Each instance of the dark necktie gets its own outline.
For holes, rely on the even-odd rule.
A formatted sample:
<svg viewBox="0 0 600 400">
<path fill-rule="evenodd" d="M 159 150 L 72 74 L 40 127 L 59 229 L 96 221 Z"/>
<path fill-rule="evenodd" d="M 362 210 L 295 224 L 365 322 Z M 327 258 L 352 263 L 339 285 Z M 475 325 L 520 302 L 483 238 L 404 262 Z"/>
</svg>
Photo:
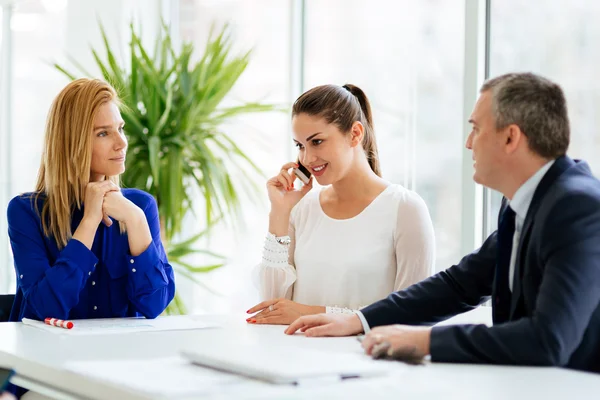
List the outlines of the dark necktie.
<svg viewBox="0 0 600 400">
<path fill-rule="evenodd" d="M 494 300 L 493 319 L 493 323 L 500 323 L 508 321 L 510 312 L 511 298 L 511 293 L 509 287 L 509 275 L 513 238 L 515 231 L 515 213 L 508 205 L 501 215 L 500 222 L 497 233 L 497 248 L 496 283 L 496 295 Z"/>
</svg>

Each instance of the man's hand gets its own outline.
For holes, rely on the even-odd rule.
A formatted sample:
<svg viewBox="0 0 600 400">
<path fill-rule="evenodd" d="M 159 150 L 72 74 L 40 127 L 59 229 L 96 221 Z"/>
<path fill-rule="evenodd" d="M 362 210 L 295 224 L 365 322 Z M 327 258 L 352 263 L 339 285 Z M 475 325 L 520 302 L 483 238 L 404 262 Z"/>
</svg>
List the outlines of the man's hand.
<svg viewBox="0 0 600 400">
<path fill-rule="evenodd" d="M 427 327 L 420 327 L 401 325 L 392 325 L 374 328 L 367 334 L 361 344 L 365 350 L 366 354 L 371 355 L 375 358 L 392 358 L 400 360 L 419 360 L 429 354 L 430 350 L 430 342 L 431 328 Z"/>
<path fill-rule="evenodd" d="M 315 337 L 322 336 L 349 336 L 358 334 L 363 332 L 363 327 L 357 314 L 319 314 L 302 317 L 293 322 L 285 331 L 286 334 L 291 335 L 297 331 L 304 332 L 306 336 L 311 336 Z"/>
<path fill-rule="evenodd" d="M 325 307 L 321 306 L 311 306 L 305 305 L 286 299 L 274 299 L 262 302 L 247 311 L 249 314 L 258 312 L 259 313 L 247 319 L 246 321 L 253 324 L 271 324 L 288 325 L 300 317 L 306 315 L 318 314 L 326 311 Z"/>
</svg>

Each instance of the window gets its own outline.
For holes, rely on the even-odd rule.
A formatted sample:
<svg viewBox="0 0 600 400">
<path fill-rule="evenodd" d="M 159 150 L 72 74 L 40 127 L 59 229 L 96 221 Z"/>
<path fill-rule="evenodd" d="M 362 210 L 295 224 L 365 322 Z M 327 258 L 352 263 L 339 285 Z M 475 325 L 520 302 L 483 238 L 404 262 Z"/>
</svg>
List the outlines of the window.
<svg viewBox="0 0 600 400">
<path fill-rule="evenodd" d="M 461 200 L 461 167 L 463 153 L 462 86 L 464 50 L 464 2 L 408 1 L 381 6 L 365 1 L 305 1 L 305 44 L 303 68 L 290 64 L 292 48 L 297 44 L 291 34 L 291 20 L 296 17 L 293 2 L 266 0 L 255 2 L 234 1 L 184 0 L 180 4 L 179 23 L 181 39 L 195 41 L 199 51 L 205 42 L 211 24 L 229 22 L 240 49 L 255 48 L 251 64 L 230 96 L 235 100 L 256 100 L 290 105 L 296 96 L 289 86 L 293 70 L 303 70 L 304 90 L 325 83 L 353 83 L 363 88 L 371 99 L 384 177 L 418 192 L 428 204 L 436 232 L 438 270 L 446 268 L 459 260 L 462 223 L 460 214 Z M 210 248 L 232 257 L 227 267 L 198 278 L 224 295 L 213 296 L 203 290 L 194 291 L 194 311 L 224 312 L 245 309 L 257 300 L 257 293 L 251 281 L 251 270 L 260 260 L 263 242 L 268 225 L 268 199 L 263 189 L 264 206 L 249 205 L 244 211 L 245 229 L 217 228 L 210 238 Z M 260 165 L 266 177 L 274 175 L 282 164 L 295 158 L 295 150 L 291 150 L 290 113 L 274 114 L 251 115 L 226 129 Z M 190 233 L 202 228 L 196 224 L 187 227 Z M 264 177 L 257 180 L 264 188 Z M 180 278 L 178 285 L 188 285 Z"/>
<path fill-rule="evenodd" d="M 178 279 L 177 285 L 190 312 L 230 312 L 248 309 L 258 301 L 258 294 L 251 277 L 252 268 L 260 262 L 264 240 L 268 227 L 269 204 L 265 185 L 266 179 L 276 174 L 284 163 L 290 161 L 292 143 L 290 117 L 287 111 L 248 115 L 225 127 L 230 136 L 262 170 L 264 177 L 256 176 L 255 180 L 260 190 L 258 204 L 247 202 L 242 206 L 243 219 L 238 226 L 216 226 L 208 241 L 201 245 L 228 257 L 227 266 L 205 275 L 198 275 L 198 280 L 206 284 L 210 290 L 196 290 L 186 279 Z M 229 24 L 235 45 L 234 51 L 244 52 L 252 48 L 253 53 L 248 67 L 224 104 L 230 104 L 253 101 L 289 106 L 291 102 L 290 69 L 290 32 L 291 2 L 276 0 L 263 0 L 258 2 L 234 1 L 184 0 L 180 2 L 179 19 L 181 40 L 195 42 L 195 58 L 200 58 L 212 24 L 219 28 L 225 23 Z M 204 228 L 203 221 L 195 220 L 184 227 L 183 238 Z M 203 204 L 198 204 L 198 216 L 203 214 Z M 189 259 L 197 262 L 203 262 L 200 257 Z M 214 296 L 213 291 L 221 294 Z"/>
<path fill-rule="evenodd" d="M 140 0 L 104 0 L 84 1 L 48 0 L 28 0 L 16 2 L 11 21 L 12 43 L 12 54 L 9 61 L 12 66 L 12 90 L 11 94 L 12 122 L 10 131 L 11 155 L 7 171 L 8 189 L 3 186 L 0 199 L 3 214 L 5 215 L 7 202 L 18 193 L 33 191 L 35 185 L 42 151 L 45 122 L 52 100 L 69 81 L 50 65 L 55 61 L 64 66 L 71 67 L 66 58 L 68 54 L 93 73 L 100 75 L 95 66 L 89 45 L 99 49 L 102 44 L 97 20 L 103 22 L 110 40 L 122 48 L 127 44 L 128 26 L 133 15 L 145 19 L 144 30 L 151 38 L 158 25 L 158 5 L 153 17 L 150 5 L 157 5 L 159 0 L 151 2 Z M 0 292 L 14 292 L 15 280 L 6 229 L 2 229 L 0 258 Z"/>
<path fill-rule="evenodd" d="M 564 91 L 567 99 L 571 129 L 571 143 L 568 154 L 572 157 L 585 159 L 597 175 L 600 170 L 600 160 L 597 156 L 600 151 L 600 137 L 598 133 L 600 102 L 600 83 L 596 76 L 597 67 L 600 63 L 600 49 L 597 44 L 600 39 L 600 27 L 597 22 L 600 18 L 600 2 L 581 0 L 566 2 L 558 0 L 545 1 L 543 5 L 515 0 L 492 1 L 491 16 L 490 77 L 513 71 L 528 71 L 540 74 L 560 84 Z M 495 195 L 493 217 L 497 216 L 500 195 Z"/>
<path fill-rule="evenodd" d="M 461 168 L 464 145 L 462 127 L 464 36 L 464 2 L 416 1 L 405 0 L 391 3 L 378 3 L 356 0 L 308 0 L 306 10 L 306 32 L 305 83 L 306 89 L 325 83 L 343 84 L 352 83 L 362 88 L 370 99 L 384 179 L 416 191 L 427 203 L 434 225 L 437 246 L 436 271 L 446 268 L 460 260 L 461 222 L 461 188 Z"/>
<path fill-rule="evenodd" d="M 71 2 L 64 0 L 26 0 L 15 3 L 12 21 L 12 113 L 11 156 L 7 171 L 0 171 L 8 186 L 2 188 L 0 203 L 21 192 L 33 190 L 39 164 L 46 115 L 52 100 L 67 81 L 47 63 L 55 61 L 68 65 L 65 55 L 69 54 L 94 73 L 98 73 L 89 49 L 102 47 L 96 19 L 102 20 L 112 42 L 126 48 L 130 18 L 143 22 L 142 40 L 152 44 L 162 16 L 166 21 L 173 16 L 173 39 L 193 41 L 196 45 L 195 58 L 200 56 L 212 23 L 219 27 L 228 22 L 234 37 L 235 50 L 244 51 L 253 48 L 251 63 L 224 103 L 230 105 L 251 100 L 290 107 L 300 91 L 325 83 L 353 83 L 362 88 L 371 100 L 383 174 L 386 179 L 418 192 L 427 203 L 436 233 L 438 272 L 459 261 L 472 230 L 481 222 L 462 214 L 475 201 L 463 189 L 472 183 L 472 174 L 463 164 L 463 157 L 471 156 L 464 148 L 464 109 L 468 90 L 464 90 L 465 30 L 468 6 L 485 2 L 425 0 L 420 1 L 372 2 L 357 0 L 252 0 L 102 0 Z M 600 88 L 593 75 L 600 60 L 600 51 L 595 44 L 600 36 L 600 4 L 587 0 L 562 1 L 548 0 L 543 6 L 515 0 L 491 1 L 489 72 L 491 77 L 510 71 L 533 71 L 561 83 L 568 99 L 572 130 L 570 156 L 587 160 L 594 171 L 599 169 L 600 136 L 596 135 L 600 105 Z M 210 290 L 199 290 L 184 279 L 178 279 L 178 289 L 192 312 L 230 312 L 245 309 L 256 301 L 258 296 L 251 280 L 251 269 L 260 261 L 269 207 L 264 181 L 277 172 L 283 163 L 294 159 L 289 111 L 248 115 L 224 127 L 241 148 L 254 160 L 265 175 L 256 177 L 262 203 L 243 203 L 243 219 L 238 226 L 217 226 L 205 246 L 228 257 L 227 267 L 198 277 Z M 14 288 L 14 271 L 7 261 L 5 228 L 0 233 L 0 292 Z M 488 229 L 494 230 L 501 196 L 494 191 L 489 199 Z M 202 221 L 187 219 L 182 238 L 203 228 Z M 473 206 L 473 216 L 483 206 L 478 203 Z M 7 132 L 0 130 L 0 140 L 5 140 Z"/>
</svg>

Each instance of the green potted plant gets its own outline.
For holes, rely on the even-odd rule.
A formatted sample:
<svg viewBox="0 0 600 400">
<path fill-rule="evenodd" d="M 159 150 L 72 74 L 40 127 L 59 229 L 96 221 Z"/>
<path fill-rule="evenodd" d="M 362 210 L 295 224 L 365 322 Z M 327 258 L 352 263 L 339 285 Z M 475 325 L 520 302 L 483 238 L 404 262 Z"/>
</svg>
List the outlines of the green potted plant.
<svg viewBox="0 0 600 400">
<path fill-rule="evenodd" d="M 123 103 L 122 116 L 126 124 L 125 131 L 129 144 L 125 173 L 122 177 L 123 186 L 142 189 L 150 193 L 156 198 L 161 219 L 161 236 L 170 261 L 178 274 L 200 284 L 196 274 L 211 271 L 224 265 L 226 258 L 209 250 L 195 247 L 196 242 L 208 233 L 216 222 L 238 215 L 241 193 L 257 194 L 251 174 L 261 174 L 256 166 L 221 127 L 242 114 L 275 110 L 273 104 L 247 103 L 231 107 L 222 107 L 221 103 L 246 69 L 250 59 L 251 51 L 240 54 L 232 54 L 232 39 L 227 26 L 215 34 L 213 28 L 199 61 L 191 62 L 194 47 L 192 43 L 183 43 L 179 51 L 175 50 L 167 27 L 163 25 L 161 35 L 157 38 L 153 55 L 144 47 L 132 24 L 129 50 L 130 62 L 126 67 L 119 63 L 102 26 L 101 30 L 106 54 L 104 58 L 92 48 L 93 56 L 105 79 L 117 89 Z M 192 210 L 194 192 L 201 193 L 206 224 L 201 231 L 175 243 L 181 235 L 182 221 Z M 166 312 L 174 314 L 187 312 L 180 296 L 176 295 Z M 190 254 L 204 254 L 212 261 L 207 265 L 192 265 L 185 260 Z M 59 64 L 53 65 L 72 80 L 77 77 Z M 92 76 L 73 60 L 75 66 L 83 75 Z"/>
</svg>

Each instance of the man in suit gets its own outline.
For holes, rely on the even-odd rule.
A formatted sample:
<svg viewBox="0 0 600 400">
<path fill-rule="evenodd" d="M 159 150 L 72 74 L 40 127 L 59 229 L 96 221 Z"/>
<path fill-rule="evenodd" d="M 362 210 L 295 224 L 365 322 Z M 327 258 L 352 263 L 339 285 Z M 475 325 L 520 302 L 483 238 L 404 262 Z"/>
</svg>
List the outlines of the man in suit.
<svg viewBox="0 0 600 400">
<path fill-rule="evenodd" d="M 473 127 L 465 145 L 473 155 L 476 182 L 502 193 L 505 197 L 499 218 L 499 228 L 474 252 L 466 256 L 456 265 L 406 289 L 392 294 L 352 315 L 319 315 L 300 317 L 285 332 L 291 334 L 299 330 L 310 336 L 344 336 L 367 332 L 363 346 L 369 355 L 375 351 L 403 358 L 420 358 L 430 354 L 432 361 L 557 366 L 600 372 L 600 181 L 593 177 L 587 163 L 573 160 L 566 156 L 570 136 L 565 96 L 558 85 L 532 73 L 502 75 L 484 83 L 469 122 Z M 456 325 L 429 327 L 435 323 L 477 307 L 491 297 L 494 325 Z"/>
</svg>

